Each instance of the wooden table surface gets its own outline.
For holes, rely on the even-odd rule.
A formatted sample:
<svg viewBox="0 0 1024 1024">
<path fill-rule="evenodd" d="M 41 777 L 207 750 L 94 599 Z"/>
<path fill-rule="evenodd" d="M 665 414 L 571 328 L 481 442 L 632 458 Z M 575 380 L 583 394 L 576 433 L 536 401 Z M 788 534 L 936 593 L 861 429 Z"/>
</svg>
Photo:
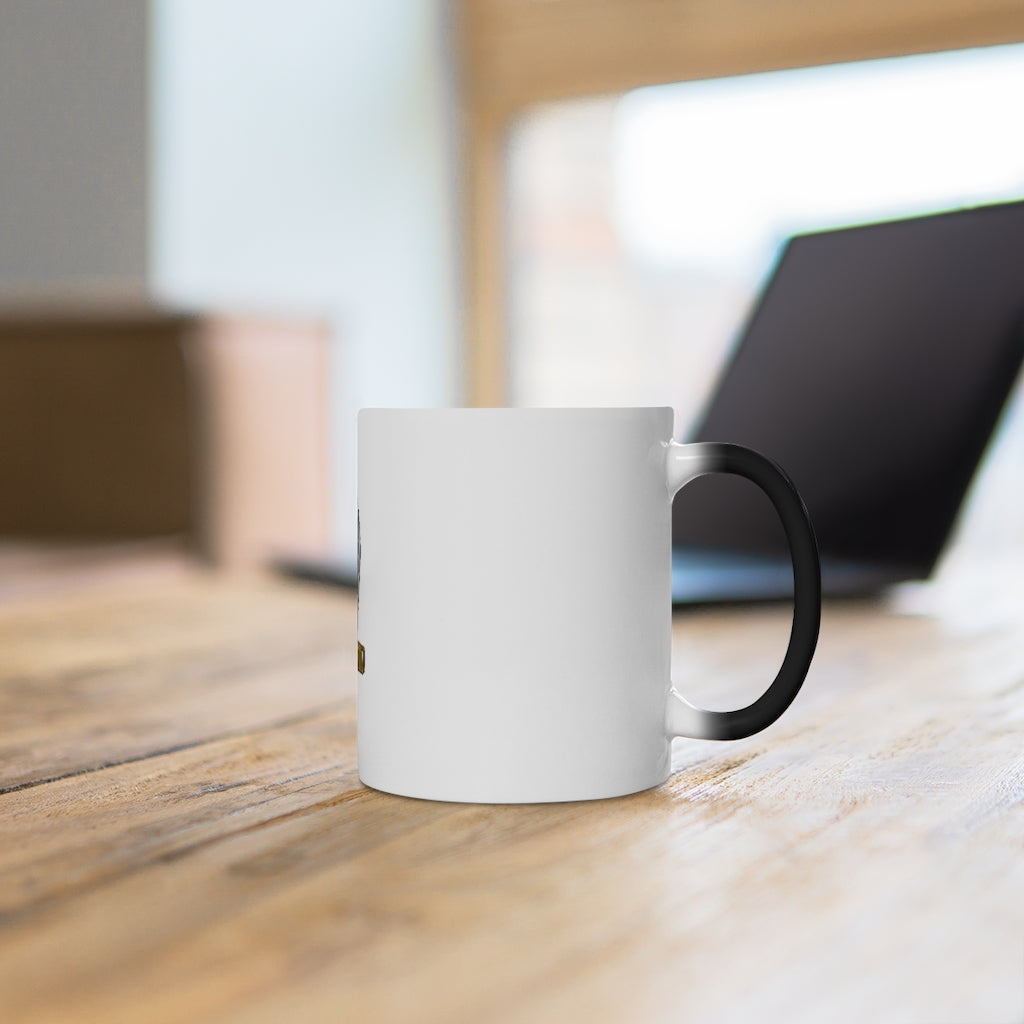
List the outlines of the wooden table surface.
<svg viewBox="0 0 1024 1024">
<path fill-rule="evenodd" d="M 671 782 L 641 795 L 597 803 L 500 807 L 432 803 L 388 796 L 361 787 L 356 769 L 354 601 L 342 593 L 267 579 L 231 579 L 194 572 L 148 580 L 126 575 L 104 585 L 0 600 L 0 1021 L 190 1022 L 377 1021 L 769 1021 L 1020 1022 L 1024 1018 L 1024 590 L 1008 566 L 953 574 L 888 602 L 829 605 L 811 678 L 788 714 L 766 733 L 731 744 L 676 740 Z M 681 688 L 719 708 L 752 695 L 773 669 L 784 643 L 789 611 L 768 607 L 678 614 L 674 641 Z"/>
</svg>

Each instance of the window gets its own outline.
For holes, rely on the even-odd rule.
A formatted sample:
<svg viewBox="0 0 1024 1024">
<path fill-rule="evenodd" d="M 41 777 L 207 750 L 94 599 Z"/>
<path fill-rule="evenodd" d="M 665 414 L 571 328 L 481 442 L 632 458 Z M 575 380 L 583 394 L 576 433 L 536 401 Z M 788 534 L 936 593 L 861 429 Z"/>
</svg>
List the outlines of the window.
<svg viewBox="0 0 1024 1024">
<path fill-rule="evenodd" d="M 540 106 L 515 122 L 510 133 L 508 195 L 509 400 L 518 405 L 671 404 L 682 432 L 698 411 L 781 243 L 793 232 L 1024 196 L 1024 135 L 1015 130 L 1024 89 L 1024 46 L 1015 45 L 642 88 L 614 97 L 574 100 Z"/>
</svg>

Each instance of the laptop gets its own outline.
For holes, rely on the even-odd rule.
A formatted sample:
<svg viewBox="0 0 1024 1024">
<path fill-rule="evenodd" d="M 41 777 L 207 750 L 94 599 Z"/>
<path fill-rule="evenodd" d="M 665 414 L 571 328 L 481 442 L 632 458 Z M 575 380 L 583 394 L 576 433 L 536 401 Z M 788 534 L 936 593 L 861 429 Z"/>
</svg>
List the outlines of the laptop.
<svg viewBox="0 0 1024 1024">
<path fill-rule="evenodd" d="M 827 596 L 872 595 L 899 581 L 928 578 L 940 556 L 1024 358 L 1024 202 L 1011 202 L 790 237 L 690 440 L 742 443 L 762 451 L 786 469 L 807 504 L 821 551 L 823 592 Z M 673 509 L 673 603 L 787 598 L 793 591 L 785 537 L 769 503 L 752 484 L 740 478 L 717 476 L 697 479 L 678 494 Z"/>
<path fill-rule="evenodd" d="M 827 596 L 870 596 L 900 581 L 928 578 L 941 552 L 1024 359 L 1024 200 L 790 237 L 690 440 L 730 442 L 753 446 L 779 463 L 792 478 L 809 509 L 821 552 L 823 594 Z M 674 604 L 784 599 L 792 596 L 792 575 L 785 536 L 767 499 L 748 480 L 720 475 L 698 478 L 678 493 L 673 508 L 673 600 Z M 276 563 L 283 572 L 313 580 L 355 587 L 355 566 L 325 559 L 290 557 Z"/>
</svg>

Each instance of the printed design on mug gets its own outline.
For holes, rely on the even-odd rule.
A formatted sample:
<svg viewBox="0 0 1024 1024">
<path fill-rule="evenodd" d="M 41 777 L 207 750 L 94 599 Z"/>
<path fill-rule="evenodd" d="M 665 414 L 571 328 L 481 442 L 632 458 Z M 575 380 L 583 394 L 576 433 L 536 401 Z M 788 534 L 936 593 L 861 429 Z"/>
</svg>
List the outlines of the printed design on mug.
<svg viewBox="0 0 1024 1024">
<path fill-rule="evenodd" d="M 359 611 L 359 604 L 361 569 L 361 523 L 359 510 L 357 506 L 357 568 L 356 579 L 357 601 L 357 669 L 360 675 L 365 673 L 365 649 L 362 643 L 358 639 Z"/>
</svg>

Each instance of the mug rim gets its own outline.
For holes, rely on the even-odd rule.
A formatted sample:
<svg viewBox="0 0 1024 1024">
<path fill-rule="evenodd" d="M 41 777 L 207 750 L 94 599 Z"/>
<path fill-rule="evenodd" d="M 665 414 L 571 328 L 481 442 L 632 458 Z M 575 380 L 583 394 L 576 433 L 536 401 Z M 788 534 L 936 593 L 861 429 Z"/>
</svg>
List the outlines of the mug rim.
<svg viewBox="0 0 1024 1024">
<path fill-rule="evenodd" d="M 650 406 L 544 406 L 510 407 L 505 406 L 491 407 L 454 406 L 436 407 L 406 407 L 372 406 L 362 407 L 357 411 L 360 418 L 365 414 L 437 414 L 454 415 L 513 414 L 517 415 L 530 414 L 613 414 L 667 412 L 674 413 L 674 407 L 666 405 Z"/>
</svg>

